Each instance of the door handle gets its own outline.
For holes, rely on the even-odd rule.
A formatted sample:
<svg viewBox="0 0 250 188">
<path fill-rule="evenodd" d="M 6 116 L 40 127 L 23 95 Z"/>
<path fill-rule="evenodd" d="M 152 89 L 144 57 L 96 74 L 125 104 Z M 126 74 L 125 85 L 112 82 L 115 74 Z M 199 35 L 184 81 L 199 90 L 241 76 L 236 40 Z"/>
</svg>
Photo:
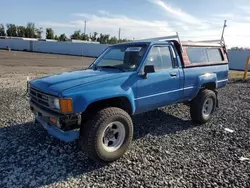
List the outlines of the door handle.
<svg viewBox="0 0 250 188">
<path fill-rule="evenodd" d="M 177 73 L 175 72 L 173 72 L 171 73 L 170 74 L 171 77 L 176 77 L 177 75 Z"/>
</svg>

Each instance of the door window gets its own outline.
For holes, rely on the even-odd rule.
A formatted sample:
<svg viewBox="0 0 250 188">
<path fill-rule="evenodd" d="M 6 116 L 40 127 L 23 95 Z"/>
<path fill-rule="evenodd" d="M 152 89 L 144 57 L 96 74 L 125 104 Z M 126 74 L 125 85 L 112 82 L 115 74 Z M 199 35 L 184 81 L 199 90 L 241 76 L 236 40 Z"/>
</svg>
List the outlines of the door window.
<svg viewBox="0 0 250 188">
<path fill-rule="evenodd" d="M 154 65 L 155 69 L 155 71 L 161 71 L 159 70 L 169 69 L 173 67 L 172 63 L 172 59 L 169 47 L 167 46 L 153 46 L 150 51 L 146 60 L 146 64 L 144 65 Z"/>
<path fill-rule="evenodd" d="M 171 56 L 169 47 L 159 47 L 161 53 L 162 61 L 162 69 L 169 69 L 173 67 L 172 61 L 172 57 Z"/>
</svg>

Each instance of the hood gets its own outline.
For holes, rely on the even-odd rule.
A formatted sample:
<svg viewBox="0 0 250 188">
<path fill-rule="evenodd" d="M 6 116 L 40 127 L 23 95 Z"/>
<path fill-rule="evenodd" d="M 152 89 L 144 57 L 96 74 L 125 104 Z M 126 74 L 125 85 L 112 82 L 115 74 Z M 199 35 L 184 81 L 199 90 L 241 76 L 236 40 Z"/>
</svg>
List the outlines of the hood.
<svg viewBox="0 0 250 188">
<path fill-rule="evenodd" d="M 100 81 L 110 80 L 113 79 L 118 78 L 122 76 L 129 76 L 127 75 L 132 73 L 130 72 L 122 72 L 114 70 L 110 71 L 98 70 L 93 70 L 89 69 L 91 70 L 81 70 L 69 72 L 65 72 L 63 73 L 50 76 L 48 76 L 36 79 L 31 81 L 31 86 L 48 94 L 54 95 L 58 96 L 63 91 L 68 89 L 86 84 L 89 84 L 100 83 Z"/>
</svg>

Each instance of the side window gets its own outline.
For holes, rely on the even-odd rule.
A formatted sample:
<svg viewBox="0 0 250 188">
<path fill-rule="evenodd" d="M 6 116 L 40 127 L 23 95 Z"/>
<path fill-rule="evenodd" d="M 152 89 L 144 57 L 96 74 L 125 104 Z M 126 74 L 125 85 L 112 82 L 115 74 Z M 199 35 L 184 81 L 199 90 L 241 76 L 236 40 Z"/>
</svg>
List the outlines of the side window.
<svg viewBox="0 0 250 188">
<path fill-rule="evenodd" d="M 170 50 L 168 46 L 157 46 L 159 47 L 153 46 L 155 47 L 152 47 L 150 52 L 149 53 L 146 61 L 146 65 L 153 65 L 155 66 L 155 70 L 158 71 L 164 69 L 168 69 L 173 67 L 172 64 L 172 60 Z"/>
<path fill-rule="evenodd" d="M 159 47 L 154 47 L 156 46 L 152 47 L 147 57 L 146 61 L 146 65 L 153 65 L 155 66 L 155 70 L 157 71 L 162 69 L 162 61 L 160 53 Z"/>
<path fill-rule="evenodd" d="M 168 69 L 173 67 L 172 59 L 171 56 L 169 47 L 160 47 L 160 49 L 162 60 L 162 68 L 164 69 Z"/>
<path fill-rule="evenodd" d="M 206 50 L 206 48 L 188 48 L 187 50 L 187 54 L 191 63 L 205 63 L 209 62 Z"/>
<path fill-rule="evenodd" d="M 224 60 L 222 56 L 221 50 L 217 48 L 209 48 L 207 49 L 208 57 L 210 62 L 219 62 Z"/>
</svg>

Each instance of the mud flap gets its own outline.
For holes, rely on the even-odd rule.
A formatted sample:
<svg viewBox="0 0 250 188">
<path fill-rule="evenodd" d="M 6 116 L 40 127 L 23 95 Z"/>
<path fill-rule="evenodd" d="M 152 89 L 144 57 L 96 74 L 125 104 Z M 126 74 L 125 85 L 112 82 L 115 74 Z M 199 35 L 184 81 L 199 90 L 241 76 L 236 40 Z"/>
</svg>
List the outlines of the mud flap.
<svg viewBox="0 0 250 188">
<path fill-rule="evenodd" d="M 219 108 L 219 103 L 218 96 L 218 92 L 216 91 L 214 91 L 216 95 L 216 108 Z"/>
</svg>

